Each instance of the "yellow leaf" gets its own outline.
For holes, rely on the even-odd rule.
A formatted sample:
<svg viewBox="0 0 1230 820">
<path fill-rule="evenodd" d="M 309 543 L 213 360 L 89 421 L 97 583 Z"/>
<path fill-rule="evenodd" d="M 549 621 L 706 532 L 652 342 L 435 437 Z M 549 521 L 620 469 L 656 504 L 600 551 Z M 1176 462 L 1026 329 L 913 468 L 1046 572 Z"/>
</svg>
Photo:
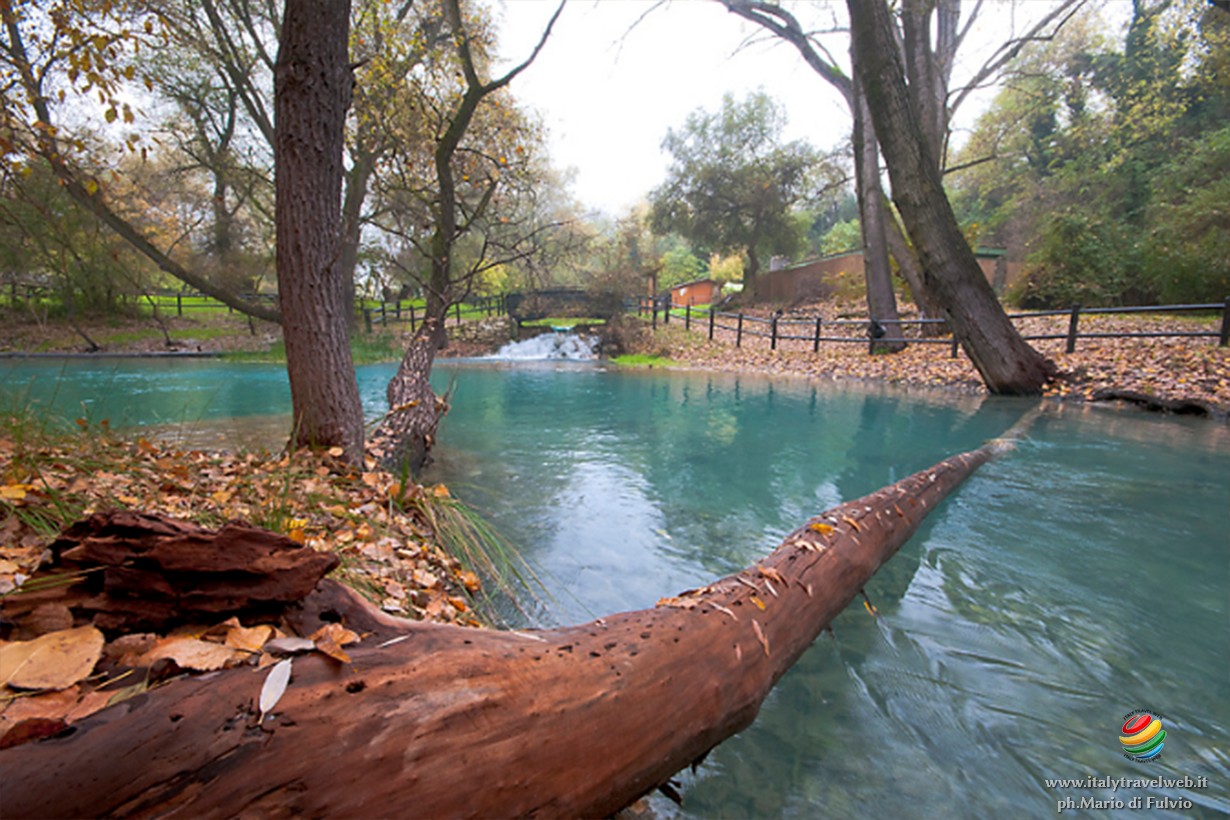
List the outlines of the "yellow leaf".
<svg viewBox="0 0 1230 820">
<path fill-rule="evenodd" d="M 450 498 L 450 493 L 447 487 L 443 484 L 437 484 L 432 489 L 433 495 L 438 498 Z"/>
<path fill-rule="evenodd" d="M 32 489 L 32 486 L 27 484 L 11 484 L 0 487 L 0 499 L 9 500 L 21 500 L 26 497 L 28 490 Z"/>
<path fill-rule="evenodd" d="M 89 675 L 101 656 L 105 639 L 101 632 L 91 625 L 52 632 L 30 641 L 8 643 L 0 647 L 0 683 L 21 689 L 66 689 Z"/>
<path fill-rule="evenodd" d="M 754 595 L 749 598 L 755 606 L 762 610 L 765 610 L 766 606 L 764 602 L 758 597 Z"/>
<path fill-rule="evenodd" d="M 227 503 L 231 500 L 233 493 L 228 490 L 218 490 L 210 494 L 210 496 L 216 503 L 221 505 Z"/>
<path fill-rule="evenodd" d="M 328 455 L 332 457 L 340 457 L 345 454 L 344 448 L 338 446 L 334 446 L 327 451 Z"/>
<path fill-rule="evenodd" d="M 809 525 L 809 529 L 826 536 L 832 534 L 836 528 L 824 522 L 815 522 Z"/>
</svg>

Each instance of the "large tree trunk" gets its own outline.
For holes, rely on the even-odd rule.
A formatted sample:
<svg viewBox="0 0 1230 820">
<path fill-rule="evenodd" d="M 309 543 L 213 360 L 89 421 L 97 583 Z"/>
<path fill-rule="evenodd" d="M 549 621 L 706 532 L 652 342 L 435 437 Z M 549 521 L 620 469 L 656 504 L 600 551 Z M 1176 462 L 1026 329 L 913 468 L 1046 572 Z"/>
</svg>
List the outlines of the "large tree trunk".
<svg viewBox="0 0 1230 820">
<path fill-rule="evenodd" d="M 293 445 L 342 446 L 350 460 L 359 461 L 363 450 L 362 410 L 348 339 L 347 318 L 352 308 L 348 284 L 338 275 L 339 233 L 343 125 L 351 97 L 352 75 L 347 59 L 350 0 L 287 0 L 275 75 L 275 118 L 277 265 L 283 331 L 293 408 Z"/>
<path fill-rule="evenodd" d="M 897 353 L 906 347 L 903 341 L 888 342 L 876 340 L 882 337 L 890 339 L 903 339 L 903 333 L 899 319 L 886 240 L 876 135 L 860 86 L 856 81 L 854 88 L 854 114 L 853 143 L 856 172 L 856 187 L 864 249 L 863 257 L 869 320 L 870 349 L 872 353 Z"/>
<path fill-rule="evenodd" d="M 938 167 L 928 147 L 917 105 L 907 89 L 901 59 L 895 45 L 889 10 L 883 0 L 847 0 L 855 61 L 887 163 L 892 185 L 893 197 L 922 264 L 926 287 L 943 303 L 959 339 L 991 392 L 1003 394 L 1037 394 L 1054 372 L 1054 365 L 1029 346 L 1021 337 L 1004 312 L 962 234 L 942 186 Z"/>
<path fill-rule="evenodd" d="M 73 733 L 1 751 L 5 817 L 128 815 L 369 817 L 607 816 L 666 782 L 673 774 L 752 722 L 771 687 L 949 492 L 998 450 L 995 444 L 953 458 L 807 522 L 759 563 L 711 585 L 663 600 L 653 609 L 618 614 L 580 626 L 529 633 L 485 631 L 391 619 L 328 580 L 305 603 L 299 626 L 306 633 L 328 618 L 369 634 L 343 666 L 316 653 L 295 658 L 290 686 L 262 723 L 255 707 L 267 674 L 249 667 L 178 680 L 77 722 Z"/>
</svg>

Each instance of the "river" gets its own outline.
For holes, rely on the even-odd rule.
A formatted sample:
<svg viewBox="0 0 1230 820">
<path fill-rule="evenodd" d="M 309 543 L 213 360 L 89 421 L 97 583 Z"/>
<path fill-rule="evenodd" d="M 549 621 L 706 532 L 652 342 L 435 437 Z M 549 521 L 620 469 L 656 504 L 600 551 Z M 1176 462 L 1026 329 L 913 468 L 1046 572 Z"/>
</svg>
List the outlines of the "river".
<svg viewBox="0 0 1230 820">
<path fill-rule="evenodd" d="M 1133 798 L 1174 801 L 1160 816 L 1216 816 L 1230 811 L 1230 430 L 1224 424 L 1106 407 L 1049 404 L 1017 451 L 984 467 L 932 513 L 918 533 L 866 588 L 880 616 L 852 606 L 778 684 L 753 726 L 719 746 L 695 773 L 680 773 L 683 808 L 659 797 L 652 801 L 658 815 L 687 817 L 942 816 L 1050 816 L 1065 799 L 1107 801 L 1110 816 L 1133 814 Z M 534 566 L 549 592 L 529 614 L 536 625 L 572 622 L 641 606 L 747 565 L 805 518 L 1003 433 L 1033 402 L 747 376 L 612 370 L 570 362 L 445 364 L 437 372 L 437 388 L 451 387 L 453 408 L 441 429 L 438 464 L 427 473 L 483 512 Z M 195 441 L 202 431 L 233 444 L 281 435 L 290 401 L 282 368 L 206 361 L 14 362 L 0 363 L 6 399 L 114 425 L 159 424 Z M 1128 712 L 1160 714 L 1167 733 L 1163 754 L 1148 765 L 1125 759 L 1118 737 Z M 367 412 L 378 414 L 392 365 L 358 369 Z M 1178 779 L 1179 785 L 1115 786 L 1086 778 Z"/>
</svg>

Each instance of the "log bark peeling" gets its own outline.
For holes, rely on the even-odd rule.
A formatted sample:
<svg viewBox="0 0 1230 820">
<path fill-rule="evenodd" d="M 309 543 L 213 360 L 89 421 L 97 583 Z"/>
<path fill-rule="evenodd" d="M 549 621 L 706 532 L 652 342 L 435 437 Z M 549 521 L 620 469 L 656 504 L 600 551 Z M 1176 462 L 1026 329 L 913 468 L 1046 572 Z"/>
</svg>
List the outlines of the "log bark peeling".
<svg viewBox="0 0 1230 820">
<path fill-rule="evenodd" d="M 653 609 L 622 613 L 579 626 L 525 633 L 474 630 L 394 619 L 376 611 L 340 585 L 327 580 L 302 605 L 303 630 L 335 619 L 371 634 L 351 652 L 352 666 L 341 665 L 316 653 L 295 658 L 291 686 L 260 725 L 255 708 L 267 672 L 246 668 L 182 679 L 109 708 L 73 726 L 69 734 L 0 752 L 5 817 L 118 815 L 375 817 L 607 816 L 630 804 L 752 722 L 771 687 L 949 492 L 1005 445 L 993 443 L 941 463 L 807 522 L 757 564 L 706 587 L 663 600 Z"/>
</svg>

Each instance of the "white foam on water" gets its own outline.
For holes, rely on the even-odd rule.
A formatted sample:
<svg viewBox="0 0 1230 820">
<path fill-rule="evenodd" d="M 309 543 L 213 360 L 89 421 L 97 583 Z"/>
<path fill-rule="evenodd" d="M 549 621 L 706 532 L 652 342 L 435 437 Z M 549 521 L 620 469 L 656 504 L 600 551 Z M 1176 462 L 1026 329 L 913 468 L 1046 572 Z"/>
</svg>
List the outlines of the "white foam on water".
<svg viewBox="0 0 1230 820">
<path fill-rule="evenodd" d="M 596 348 L 599 340 L 596 336 L 580 336 L 570 333 L 545 333 L 526 340 L 507 343 L 494 354 L 486 358 L 501 360 L 521 361 L 542 360 L 593 360 L 597 358 Z"/>
</svg>

